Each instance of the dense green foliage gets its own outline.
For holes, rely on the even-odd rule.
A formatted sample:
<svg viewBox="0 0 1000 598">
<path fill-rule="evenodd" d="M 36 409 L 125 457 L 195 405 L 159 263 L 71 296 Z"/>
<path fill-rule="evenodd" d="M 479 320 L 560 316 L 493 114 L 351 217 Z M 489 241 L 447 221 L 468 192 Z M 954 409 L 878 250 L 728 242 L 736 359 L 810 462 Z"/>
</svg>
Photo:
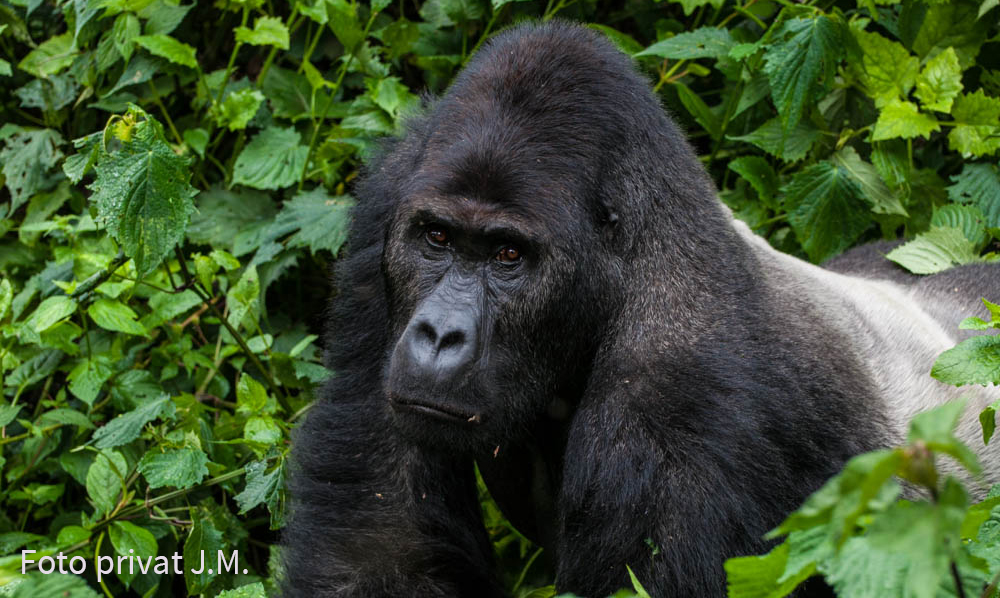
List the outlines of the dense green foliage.
<svg viewBox="0 0 1000 598">
<path fill-rule="evenodd" d="M 358 3 L 345 0 L 236 0 L 182 4 L 177 0 L 4 0 L 0 2 L 0 382 L 0 555 L 0 591 L 18 596 L 185 595 L 261 596 L 275 588 L 277 530 L 282 526 L 289 431 L 309 408 L 316 383 L 328 375 L 320 364 L 319 345 L 329 266 L 344 241 L 351 181 L 377 138 L 394 132 L 425 90 L 438 93 L 489 34 L 522 18 L 564 17 L 594 24 L 647 70 L 665 104 L 684 123 L 729 206 L 777 248 L 819 262 L 865 240 L 903 236 L 910 240 L 888 256 L 918 274 L 993 257 L 1000 231 L 1000 36 L 998 0 L 737 0 L 528 1 L 444 0 Z M 933 451 L 955 455 L 973 471 L 978 466 L 949 432 L 955 410 L 915 422 L 909 447 L 859 457 L 778 530 L 789 538 L 767 557 L 730 563 L 733 596 L 777 596 L 814 571 L 825 575 L 847 596 L 955 595 L 952 570 L 974 589 L 1000 576 L 1000 498 L 971 506 L 960 484 L 934 476 Z M 551 596 L 544 555 L 509 526 L 484 494 L 484 514 L 513 595 Z M 934 373 L 951 384 L 1000 383 L 1000 336 L 979 336 L 944 354 Z M 135 568 L 97 577 L 98 557 L 131 554 L 138 556 L 184 554 L 184 574 Z M 35 562 L 56 552 L 87 557 L 82 576 L 21 574 L 23 548 Z M 239 551 L 239 571 L 193 573 L 200 551 Z M 897 503 L 894 473 L 932 490 L 928 503 Z M 995 412 L 982 416 L 986 440 L 995 428 Z M 967 321 L 968 328 L 997 327 L 994 322 Z"/>
</svg>

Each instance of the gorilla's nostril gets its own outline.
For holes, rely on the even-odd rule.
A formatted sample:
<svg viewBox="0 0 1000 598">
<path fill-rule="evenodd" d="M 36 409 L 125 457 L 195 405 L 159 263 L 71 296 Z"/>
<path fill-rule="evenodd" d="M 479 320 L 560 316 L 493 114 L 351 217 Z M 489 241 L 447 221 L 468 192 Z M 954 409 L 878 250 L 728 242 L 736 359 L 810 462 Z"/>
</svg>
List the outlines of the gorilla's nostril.
<svg viewBox="0 0 1000 598">
<path fill-rule="evenodd" d="M 429 343 L 436 344 L 438 336 L 433 326 L 431 326 L 427 321 L 418 323 L 415 331 L 418 339 L 431 341 Z"/>
<path fill-rule="evenodd" d="M 442 337 L 438 346 L 439 351 L 445 350 L 454 347 L 459 347 L 465 343 L 466 335 L 462 330 L 454 330 L 447 333 Z"/>
</svg>

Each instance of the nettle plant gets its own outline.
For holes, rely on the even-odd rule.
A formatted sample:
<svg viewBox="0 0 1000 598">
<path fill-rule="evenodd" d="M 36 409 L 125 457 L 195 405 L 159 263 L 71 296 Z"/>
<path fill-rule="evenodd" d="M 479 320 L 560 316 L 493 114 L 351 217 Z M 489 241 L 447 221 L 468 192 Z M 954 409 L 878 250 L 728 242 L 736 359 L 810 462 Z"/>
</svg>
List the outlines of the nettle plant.
<svg viewBox="0 0 1000 598">
<path fill-rule="evenodd" d="M 330 262 L 342 247 L 352 200 L 348 192 L 364 156 L 421 104 L 420 93 L 439 91 L 490 33 L 521 19 L 564 17 L 593 24 L 648 71 L 665 104 L 684 121 L 725 199 L 738 216 L 780 249 L 819 262 L 863 241 L 904 236 L 906 241 L 887 256 L 917 274 L 994 258 L 1000 231 L 1000 45 L 997 0 L 845 0 L 801 3 L 782 0 L 641 0 L 636 2 L 464 0 L 401 2 L 223 0 L 184 4 L 177 0 L 0 0 L 0 437 L 0 555 L 0 591 L 14 596 L 193 595 L 262 596 L 274 590 L 289 433 L 315 398 L 314 386 L 326 377 L 318 344 Z M 970 506 L 961 485 L 935 476 L 934 453 L 955 456 L 974 473 L 978 466 L 950 434 L 957 406 L 915 421 L 910 446 L 859 457 L 775 532 L 788 537 L 770 554 L 729 563 L 733 596 L 779 596 L 810 575 L 822 573 L 843 595 L 978 594 L 1000 574 L 998 498 Z M 510 594 L 543 598 L 555 594 L 543 553 L 508 524 L 482 489 L 485 518 Z M 934 374 L 953 384 L 998 384 L 998 336 L 982 334 L 942 356 Z M 183 555 L 184 572 L 125 569 L 96 577 L 100 557 Z M 41 558 L 59 553 L 88 559 L 82 575 L 46 575 L 35 571 Z M 239 567 L 194 573 L 201 553 L 239 552 Z M 930 501 L 900 504 L 894 475 L 925 488 Z M 986 442 L 993 431 L 995 412 L 982 415 Z M 992 322 L 968 321 L 970 327 L 996 327 L 996 306 Z"/>
</svg>

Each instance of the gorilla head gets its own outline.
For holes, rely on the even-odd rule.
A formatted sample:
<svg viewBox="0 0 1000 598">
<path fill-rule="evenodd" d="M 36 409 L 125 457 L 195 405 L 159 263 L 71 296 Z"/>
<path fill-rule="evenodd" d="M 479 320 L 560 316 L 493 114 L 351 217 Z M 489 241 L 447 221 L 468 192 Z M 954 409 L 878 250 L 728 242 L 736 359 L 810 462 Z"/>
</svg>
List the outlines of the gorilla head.
<svg viewBox="0 0 1000 598">
<path fill-rule="evenodd" d="M 624 259 L 636 250 L 633 230 L 641 228 L 651 206 L 637 206 L 633 196 L 652 188 L 646 174 L 653 171 L 671 186 L 691 186 L 709 198 L 711 191 L 691 153 L 625 57 L 588 30 L 558 25 L 498 39 L 467 66 L 444 98 L 434 103 L 426 120 L 418 122 L 388 161 L 399 169 L 388 192 L 398 200 L 388 219 L 383 261 L 393 338 L 385 389 L 399 425 L 413 439 L 481 450 L 517 436 L 553 402 L 578 397 L 609 322 L 616 321 L 629 291 L 622 277 Z M 617 109 L 623 96 L 642 106 L 622 112 Z M 383 177 L 389 167 L 383 164 L 372 176 Z"/>
</svg>

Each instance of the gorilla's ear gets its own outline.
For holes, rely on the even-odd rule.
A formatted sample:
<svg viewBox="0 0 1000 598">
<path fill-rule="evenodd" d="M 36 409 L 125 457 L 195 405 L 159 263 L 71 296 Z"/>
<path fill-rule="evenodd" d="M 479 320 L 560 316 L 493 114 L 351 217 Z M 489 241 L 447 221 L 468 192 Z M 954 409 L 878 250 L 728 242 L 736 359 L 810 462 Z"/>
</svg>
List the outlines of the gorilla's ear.
<svg viewBox="0 0 1000 598">
<path fill-rule="evenodd" d="M 599 202 L 599 207 L 598 222 L 602 229 L 602 232 L 611 233 L 618 223 L 618 213 L 611 201 L 603 197 Z"/>
</svg>

